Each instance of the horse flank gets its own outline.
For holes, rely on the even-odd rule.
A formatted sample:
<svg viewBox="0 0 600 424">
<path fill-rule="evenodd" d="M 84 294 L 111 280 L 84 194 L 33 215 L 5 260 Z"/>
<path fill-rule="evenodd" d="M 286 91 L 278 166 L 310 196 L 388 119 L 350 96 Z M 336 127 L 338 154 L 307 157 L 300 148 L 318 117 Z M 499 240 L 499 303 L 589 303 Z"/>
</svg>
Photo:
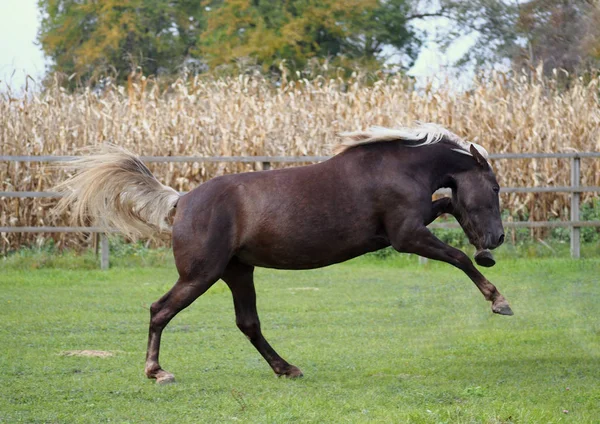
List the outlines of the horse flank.
<svg viewBox="0 0 600 424">
<path fill-rule="evenodd" d="M 487 151 L 481 145 L 463 140 L 462 138 L 443 127 L 433 123 L 419 123 L 416 127 L 412 128 L 409 127 L 389 128 L 374 126 L 365 131 L 348 132 L 340 133 L 344 140 L 334 148 L 334 153 L 339 154 L 356 146 L 378 142 L 399 141 L 420 142 L 417 144 L 410 144 L 409 147 L 418 147 L 438 143 L 444 139 L 458 148 L 452 149 L 462 154 L 471 155 L 469 149 L 472 144 L 487 160 L 489 156 Z"/>
</svg>

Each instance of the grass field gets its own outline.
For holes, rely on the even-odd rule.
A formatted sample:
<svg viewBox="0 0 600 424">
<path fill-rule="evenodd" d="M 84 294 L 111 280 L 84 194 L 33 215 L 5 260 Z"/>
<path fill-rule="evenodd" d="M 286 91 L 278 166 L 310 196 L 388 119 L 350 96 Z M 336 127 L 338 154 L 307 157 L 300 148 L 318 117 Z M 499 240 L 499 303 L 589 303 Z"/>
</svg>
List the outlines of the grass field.
<svg viewBox="0 0 600 424">
<path fill-rule="evenodd" d="M 176 277 L 173 267 L 114 268 L 109 271 L 70 269 L 66 260 L 59 268 L 34 270 L 0 263 L 0 366 L 4 377 L 0 389 L 0 422 L 79 423 L 113 422 L 118 423 L 158 422 L 197 423 L 233 422 L 256 423 L 341 423 L 345 422 L 422 423 L 591 423 L 600 421 L 600 259 L 505 260 L 485 272 L 510 301 L 515 317 L 494 316 L 474 285 L 460 272 L 444 264 L 416 265 L 416 259 L 397 256 L 385 260 L 365 258 L 324 269 L 298 272 L 257 270 L 258 303 L 265 335 L 282 356 L 302 369 L 306 377 L 298 380 L 277 379 L 261 357 L 235 326 L 231 296 L 221 282 L 174 319 L 164 334 L 161 364 L 175 375 L 178 383 L 159 387 L 143 375 L 149 304 L 169 289 Z M 68 356 L 64 352 L 84 349 L 113 352 L 108 358 Z"/>
</svg>

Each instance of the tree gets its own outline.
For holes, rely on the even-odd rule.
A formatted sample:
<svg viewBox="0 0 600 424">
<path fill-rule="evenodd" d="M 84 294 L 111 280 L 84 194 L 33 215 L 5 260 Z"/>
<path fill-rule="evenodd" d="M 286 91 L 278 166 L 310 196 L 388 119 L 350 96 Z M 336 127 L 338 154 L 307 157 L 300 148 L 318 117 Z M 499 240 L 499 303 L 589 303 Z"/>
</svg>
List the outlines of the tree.
<svg viewBox="0 0 600 424">
<path fill-rule="evenodd" d="M 455 23 L 455 36 L 471 32 L 476 36 L 477 42 L 463 61 L 472 60 L 480 64 L 505 58 L 509 59 L 514 68 L 535 67 L 542 61 L 545 74 L 551 72 L 555 69 L 563 69 L 569 72 L 574 72 L 598 65 L 600 57 L 600 3 L 592 0 L 528 0 L 524 1 L 504 0 L 474 0 L 470 1 L 450 0 L 441 0 L 440 11 Z"/>
<path fill-rule="evenodd" d="M 115 70 L 120 78 L 125 78 L 130 71 L 141 65 L 145 74 L 175 73 L 190 56 L 192 48 L 196 43 L 199 34 L 203 29 L 203 8 L 197 0 L 177 0 L 168 2 L 160 0 L 114 0 L 92 1 L 70 0 L 39 0 L 38 4 L 43 16 L 38 38 L 46 55 L 53 59 L 50 71 L 58 71 L 70 74 L 74 73 L 84 80 Z"/>
<path fill-rule="evenodd" d="M 439 42 L 446 46 L 456 39 L 468 34 L 476 38 L 476 43 L 461 61 L 466 62 L 475 61 L 478 65 L 512 55 L 508 52 L 519 37 L 515 29 L 517 14 L 517 8 L 515 2 L 511 0 L 473 0 L 469 1 L 459 0 L 440 0 L 437 12 L 449 19 L 448 30 L 441 33 Z"/>
<path fill-rule="evenodd" d="M 597 28 L 598 6 L 587 0 L 532 0 L 520 5 L 516 29 L 527 42 L 521 49 L 517 49 L 514 59 L 518 64 L 543 62 L 545 73 L 550 72 L 554 69 L 562 69 L 573 72 L 587 68 L 599 58 L 592 55 L 594 46 L 598 47 L 600 40 Z"/>
<path fill-rule="evenodd" d="M 117 74 L 121 80 L 140 65 L 144 74 L 175 74 L 187 63 L 213 67 L 231 63 L 242 57 L 249 57 L 265 69 L 277 67 L 283 59 L 291 69 L 301 69 L 313 58 L 331 58 L 338 66 L 346 61 L 379 67 L 385 59 L 383 52 L 393 49 L 402 54 L 404 68 L 408 68 L 417 55 L 420 45 L 420 36 L 411 26 L 411 21 L 426 16 L 415 12 L 417 0 L 125 0 L 38 0 L 43 18 L 38 38 L 44 51 L 53 61 L 50 70 L 76 75 L 83 81 L 108 73 Z"/>
<path fill-rule="evenodd" d="M 266 68 L 284 60 L 294 68 L 302 68 L 310 58 L 319 57 L 359 59 L 366 62 L 379 60 L 383 45 L 393 46 L 408 56 L 407 66 L 415 58 L 419 44 L 417 36 L 408 25 L 412 8 L 409 0 L 291 0 L 281 1 L 259 0 L 227 0 L 212 4 L 207 15 L 207 26 L 198 45 L 199 50 L 204 58 L 213 66 L 229 63 L 240 57 L 251 57 Z"/>
</svg>

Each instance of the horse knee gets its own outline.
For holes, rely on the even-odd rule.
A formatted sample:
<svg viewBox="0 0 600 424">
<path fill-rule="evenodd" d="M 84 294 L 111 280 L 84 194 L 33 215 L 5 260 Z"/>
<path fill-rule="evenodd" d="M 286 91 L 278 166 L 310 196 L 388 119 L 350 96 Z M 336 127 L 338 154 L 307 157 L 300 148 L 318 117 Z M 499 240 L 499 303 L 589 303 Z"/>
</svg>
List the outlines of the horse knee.
<svg viewBox="0 0 600 424">
<path fill-rule="evenodd" d="M 255 339 L 259 336 L 261 331 L 260 328 L 260 324 L 258 320 L 250 319 L 237 319 L 236 322 L 237 327 L 251 340 Z"/>
<path fill-rule="evenodd" d="M 451 258 L 454 263 L 454 265 L 463 270 L 473 266 L 472 263 L 471 259 L 463 252 L 459 250 L 456 250 L 449 254 Z"/>
</svg>

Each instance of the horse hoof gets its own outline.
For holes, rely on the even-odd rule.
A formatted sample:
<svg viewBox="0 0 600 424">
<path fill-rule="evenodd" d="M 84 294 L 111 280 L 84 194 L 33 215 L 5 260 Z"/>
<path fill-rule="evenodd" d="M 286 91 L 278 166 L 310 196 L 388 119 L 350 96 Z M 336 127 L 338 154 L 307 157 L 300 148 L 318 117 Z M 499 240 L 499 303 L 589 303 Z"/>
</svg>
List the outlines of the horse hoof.
<svg viewBox="0 0 600 424">
<path fill-rule="evenodd" d="M 504 301 L 497 304 L 493 304 L 492 307 L 492 311 L 497 314 L 510 316 L 514 315 L 514 314 L 508 303 Z"/>
<path fill-rule="evenodd" d="M 490 251 L 486 249 L 482 250 L 478 250 L 475 255 L 474 257 L 477 264 L 484 267 L 490 267 L 494 266 L 496 262 L 495 261 Z"/>
<path fill-rule="evenodd" d="M 163 372 L 156 376 L 156 383 L 160 385 L 164 385 L 173 383 L 175 382 L 175 378 L 173 374 L 167 372 Z"/>
<path fill-rule="evenodd" d="M 279 377 L 292 378 L 298 378 L 303 377 L 303 374 L 300 369 L 294 366 L 289 366 L 291 367 L 284 372 L 282 373 L 277 373 L 278 378 Z"/>
</svg>

